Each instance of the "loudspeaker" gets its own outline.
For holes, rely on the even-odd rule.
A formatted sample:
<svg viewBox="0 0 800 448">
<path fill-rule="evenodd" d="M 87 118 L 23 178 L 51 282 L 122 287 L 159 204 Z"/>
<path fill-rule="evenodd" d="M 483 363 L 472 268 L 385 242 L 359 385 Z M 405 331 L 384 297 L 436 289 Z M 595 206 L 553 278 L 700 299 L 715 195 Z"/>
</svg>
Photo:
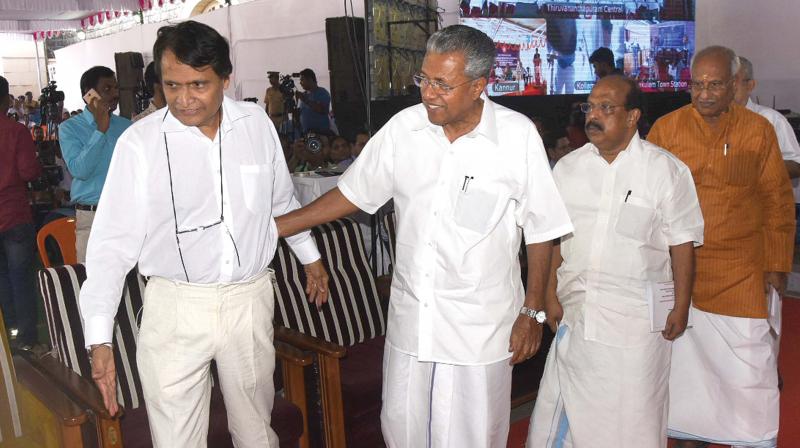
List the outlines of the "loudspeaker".
<svg viewBox="0 0 800 448">
<path fill-rule="evenodd" d="M 115 53 L 116 75 L 118 83 L 120 97 L 119 101 L 120 115 L 130 119 L 135 112 L 136 106 L 136 91 L 143 79 L 143 70 L 144 66 L 142 54 L 137 52 L 128 52 L 124 53 Z"/>
<path fill-rule="evenodd" d="M 352 141 L 357 133 L 365 131 L 367 116 L 365 100 L 366 96 L 366 77 L 364 67 L 364 57 L 366 48 L 365 37 L 365 23 L 363 18 L 351 17 L 326 18 L 326 32 L 328 52 L 328 62 L 331 88 L 332 108 L 339 134 Z"/>
</svg>

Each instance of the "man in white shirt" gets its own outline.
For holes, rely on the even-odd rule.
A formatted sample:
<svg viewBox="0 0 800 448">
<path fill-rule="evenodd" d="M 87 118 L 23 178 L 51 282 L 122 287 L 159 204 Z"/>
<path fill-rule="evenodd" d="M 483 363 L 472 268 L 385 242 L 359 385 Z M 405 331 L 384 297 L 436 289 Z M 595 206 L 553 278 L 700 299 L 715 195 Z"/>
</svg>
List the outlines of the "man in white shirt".
<svg viewBox="0 0 800 448">
<path fill-rule="evenodd" d="M 166 447 L 206 446 L 211 385 L 210 362 L 215 360 L 234 444 L 241 447 L 278 447 L 278 438 L 269 426 L 274 395 L 273 290 L 267 267 L 276 249 L 278 235 L 273 217 L 299 207 L 274 127 L 257 105 L 233 101 L 223 96 L 232 69 L 227 41 L 209 26 L 189 21 L 160 28 L 153 52 L 168 108 L 145 117 L 119 138 L 90 237 L 87 258 L 87 279 L 79 297 L 87 347 L 91 349 L 92 375 L 112 416 L 117 412 L 115 369 L 110 341 L 125 274 L 138 262 L 139 272 L 148 278 L 138 339 L 137 359 L 154 446 Z M 307 232 L 287 239 L 297 256 L 306 266 L 309 299 L 321 304 L 327 299 L 327 277 L 315 244 Z"/>
<path fill-rule="evenodd" d="M 421 72 L 415 78 L 423 102 L 397 113 L 372 139 L 340 179 L 338 187 L 306 207 L 277 220 L 281 236 L 360 210 L 372 213 L 392 198 L 397 215 L 397 261 L 393 275 L 384 360 L 382 426 L 385 442 L 391 447 L 455 446 L 460 447 L 505 447 L 509 424 L 512 365 L 529 358 L 539 349 L 544 319 L 543 295 L 549 267 L 552 240 L 573 230 L 551 176 L 542 141 L 529 118 L 492 102 L 483 94 L 495 60 L 495 46 L 489 37 L 473 28 L 455 24 L 430 36 Z M 522 286 L 518 256 L 524 230 L 528 261 L 527 295 Z"/>
<path fill-rule="evenodd" d="M 753 64 L 746 58 L 739 55 L 740 67 L 735 80 L 735 92 L 734 101 L 752 111 L 764 116 L 774 127 L 783 160 L 795 188 L 795 197 L 797 202 L 798 195 L 796 178 L 800 177 L 800 146 L 793 128 L 785 117 L 779 112 L 768 107 L 757 104 L 750 99 L 750 95 L 757 85 L 754 75 Z"/>
<path fill-rule="evenodd" d="M 666 433 L 671 342 L 683 332 L 687 325 L 694 270 L 694 245 L 702 244 L 704 223 L 689 167 L 667 151 L 639 138 L 637 124 L 641 114 L 641 95 L 636 82 L 619 75 L 608 75 L 597 82 L 582 109 L 586 114 L 586 131 L 590 142 L 562 158 L 554 168 L 553 175 L 576 230 L 554 247 L 552 271 L 546 295 L 548 322 L 557 333 L 548 357 L 532 417 L 527 447 L 561 446 L 655 448 L 668 446 Z M 663 332 L 651 331 L 647 294 L 648 285 L 674 280 L 675 305 L 664 321 L 652 323 Z"/>
</svg>

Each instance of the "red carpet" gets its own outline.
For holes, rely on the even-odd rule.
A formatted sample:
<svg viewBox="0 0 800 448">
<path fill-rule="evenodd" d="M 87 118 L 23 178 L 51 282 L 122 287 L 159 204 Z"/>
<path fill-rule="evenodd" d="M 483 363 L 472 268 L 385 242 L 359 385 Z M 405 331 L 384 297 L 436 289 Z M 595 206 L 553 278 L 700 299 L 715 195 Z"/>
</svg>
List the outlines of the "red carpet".
<svg viewBox="0 0 800 448">
<path fill-rule="evenodd" d="M 787 299 L 783 303 L 783 331 L 779 361 L 780 371 L 784 381 L 781 397 L 781 412 L 778 448 L 789 448 L 800 447 L 800 407 L 798 403 L 800 399 L 800 324 L 800 299 Z M 520 448 L 524 447 L 530 419 L 526 418 L 512 424 L 509 435 L 508 448 Z M 723 448 L 718 445 L 711 445 L 715 448 Z"/>
</svg>

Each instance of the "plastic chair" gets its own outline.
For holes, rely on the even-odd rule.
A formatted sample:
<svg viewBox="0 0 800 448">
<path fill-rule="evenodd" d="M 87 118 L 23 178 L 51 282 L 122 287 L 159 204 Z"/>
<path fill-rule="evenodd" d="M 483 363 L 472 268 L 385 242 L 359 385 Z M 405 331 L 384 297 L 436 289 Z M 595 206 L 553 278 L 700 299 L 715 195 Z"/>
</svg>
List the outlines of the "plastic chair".
<svg viewBox="0 0 800 448">
<path fill-rule="evenodd" d="M 76 241 L 75 233 L 76 229 L 75 218 L 69 217 L 65 217 L 50 222 L 42 227 L 37 234 L 37 246 L 43 264 L 46 269 L 53 266 L 47 254 L 45 243 L 47 237 L 53 237 L 59 247 L 64 265 L 77 264 Z"/>
</svg>

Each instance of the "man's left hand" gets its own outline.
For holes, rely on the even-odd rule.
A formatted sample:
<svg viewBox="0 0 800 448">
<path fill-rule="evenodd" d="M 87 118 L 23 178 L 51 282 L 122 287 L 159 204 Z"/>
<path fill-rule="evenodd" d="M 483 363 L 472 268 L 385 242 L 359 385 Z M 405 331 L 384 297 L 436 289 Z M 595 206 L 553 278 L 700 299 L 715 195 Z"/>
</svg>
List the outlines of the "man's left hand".
<svg viewBox="0 0 800 448">
<path fill-rule="evenodd" d="M 513 325 L 510 339 L 509 352 L 514 352 L 510 362 L 511 365 L 517 364 L 531 358 L 538 350 L 540 346 L 542 337 L 543 326 L 530 317 L 523 315 L 519 315 Z"/>
<path fill-rule="evenodd" d="M 328 284 L 329 276 L 320 259 L 314 262 L 304 265 L 304 269 L 307 279 L 306 294 L 310 303 L 315 303 L 318 309 L 328 300 Z"/>
<path fill-rule="evenodd" d="M 787 273 L 781 272 L 764 272 L 764 281 L 765 293 L 769 293 L 769 286 L 773 286 L 782 297 L 786 290 L 788 279 Z"/>
</svg>

